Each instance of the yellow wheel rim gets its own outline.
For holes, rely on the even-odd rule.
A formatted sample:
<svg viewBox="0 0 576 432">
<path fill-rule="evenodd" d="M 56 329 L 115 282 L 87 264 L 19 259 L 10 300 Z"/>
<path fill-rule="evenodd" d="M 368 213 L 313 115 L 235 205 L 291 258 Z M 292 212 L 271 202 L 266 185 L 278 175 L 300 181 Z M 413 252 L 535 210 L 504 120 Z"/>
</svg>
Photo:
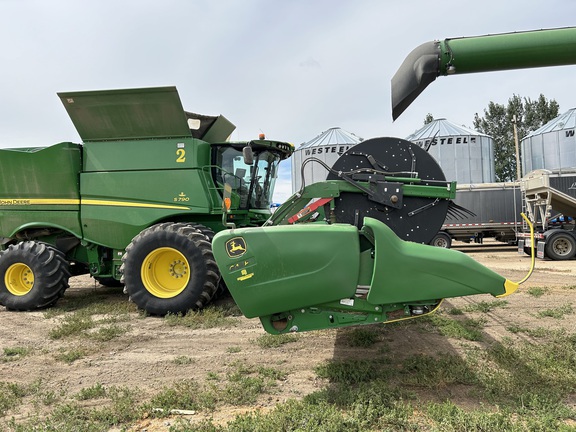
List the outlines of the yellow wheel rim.
<svg viewBox="0 0 576 432">
<path fill-rule="evenodd" d="M 190 267 L 187 259 L 182 253 L 175 249 L 166 247 L 156 249 L 146 256 L 141 267 L 141 276 L 143 284 L 148 291 L 155 296 L 161 298 L 171 298 L 176 296 L 182 292 L 186 287 L 190 279 Z"/>
<path fill-rule="evenodd" d="M 20 263 L 15 263 L 8 268 L 5 274 L 5 286 L 11 294 L 18 296 L 23 296 L 29 293 L 32 289 L 34 285 L 34 275 L 31 269 L 26 264 Z"/>
</svg>

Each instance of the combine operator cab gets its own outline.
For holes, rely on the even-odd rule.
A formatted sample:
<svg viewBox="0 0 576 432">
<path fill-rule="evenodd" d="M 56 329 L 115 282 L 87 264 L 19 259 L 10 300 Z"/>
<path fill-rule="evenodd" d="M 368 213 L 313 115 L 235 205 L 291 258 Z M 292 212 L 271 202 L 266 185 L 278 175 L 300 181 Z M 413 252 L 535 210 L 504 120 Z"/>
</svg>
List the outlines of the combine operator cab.
<svg viewBox="0 0 576 432">
<path fill-rule="evenodd" d="M 250 219 L 264 220 L 269 216 L 272 197 L 277 176 L 279 163 L 292 153 L 292 146 L 286 143 L 264 140 L 263 139 L 247 143 L 230 143 L 213 145 L 213 153 L 212 157 L 213 165 L 213 177 L 216 185 L 221 189 L 227 183 L 231 188 L 231 208 L 243 212 L 250 211 Z M 250 149 L 248 153 L 249 157 L 246 156 L 246 148 Z"/>
</svg>

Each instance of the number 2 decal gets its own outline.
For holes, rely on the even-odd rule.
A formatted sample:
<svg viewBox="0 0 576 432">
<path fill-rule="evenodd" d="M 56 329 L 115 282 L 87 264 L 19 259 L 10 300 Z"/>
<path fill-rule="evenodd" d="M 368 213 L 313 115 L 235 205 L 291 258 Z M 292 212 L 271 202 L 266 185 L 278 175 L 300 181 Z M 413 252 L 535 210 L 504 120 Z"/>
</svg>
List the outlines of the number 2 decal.
<svg viewBox="0 0 576 432">
<path fill-rule="evenodd" d="M 181 148 L 178 148 L 176 152 L 177 157 L 176 161 L 177 163 L 181 163 L 185 162 L 186 159 L 185 155 L 186 153 L 185 149 Z"/>
</svg>

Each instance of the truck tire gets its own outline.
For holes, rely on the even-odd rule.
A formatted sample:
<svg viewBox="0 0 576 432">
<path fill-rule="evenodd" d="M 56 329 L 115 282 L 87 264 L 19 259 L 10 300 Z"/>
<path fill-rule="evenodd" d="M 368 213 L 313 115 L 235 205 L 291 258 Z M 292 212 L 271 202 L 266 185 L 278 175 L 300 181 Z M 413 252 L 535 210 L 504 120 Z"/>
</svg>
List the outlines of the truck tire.
<svg viewBox="0 0 576 432">
<path fill-rule="evenodd" d="M 561 232 L 547 238 L 545 246 L 545 251 L 546 255 L 553 260 L 565 260 L 570 259 L 575 256 L 576 250 L 576 240 L 569 234 Z"/>
<path fill-rule="evenodd" d="M 429 244 L 436 247 L 449 248 L 451 247 L 452 240 L 449 234 L 448 234 L 444 232 L 438 232 L 433 238 L 430 242 Z"/>
<path fill-rule="evenodd" d="M 52 306 L 63 295 L 65 290 L 69 287 L 68 280 L 70 276 L 69 265 L 65 258 L 64 254 L 52 246 L 47 244 L 34 241 L 26 241 L 14 245 L 10 245 L 8 249 L 0 253 L 0 304 L 11 310 L 16 310 L 20 311 L 37 309 Z"/>
<path fill-rule="evenodd" d="M 189 224 L 177 223 L 162 223 L 146 229 L 136 236 L 128 246 L 122 259 L 123 263 L 121 267 L 125 289 L 134 303 L 140 308 L 154 315 L 165 315 L 169 313 L 185 313 L 189 310 L 201 309 L 210 301 L 216 291 L 220 275 L 212 253 L 211 245 L 205 235 Z"/>
</svg>

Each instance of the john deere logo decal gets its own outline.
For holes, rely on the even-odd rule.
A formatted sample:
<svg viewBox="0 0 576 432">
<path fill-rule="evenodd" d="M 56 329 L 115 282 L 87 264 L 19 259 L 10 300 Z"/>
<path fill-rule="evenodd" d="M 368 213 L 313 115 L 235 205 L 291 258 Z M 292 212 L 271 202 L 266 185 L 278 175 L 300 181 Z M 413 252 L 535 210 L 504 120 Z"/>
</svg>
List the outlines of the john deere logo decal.
<svg viewBox="0 0 576 432">
<path fill-rule="evenodd" d="M 226 242 L 226 249 L 228 256 L 232 258 L 236 258 L 242 256 L 246 251 L 246 244 L 243 238 L 239 237 L 236 237 L 231 239 Z"/>
</svg>

